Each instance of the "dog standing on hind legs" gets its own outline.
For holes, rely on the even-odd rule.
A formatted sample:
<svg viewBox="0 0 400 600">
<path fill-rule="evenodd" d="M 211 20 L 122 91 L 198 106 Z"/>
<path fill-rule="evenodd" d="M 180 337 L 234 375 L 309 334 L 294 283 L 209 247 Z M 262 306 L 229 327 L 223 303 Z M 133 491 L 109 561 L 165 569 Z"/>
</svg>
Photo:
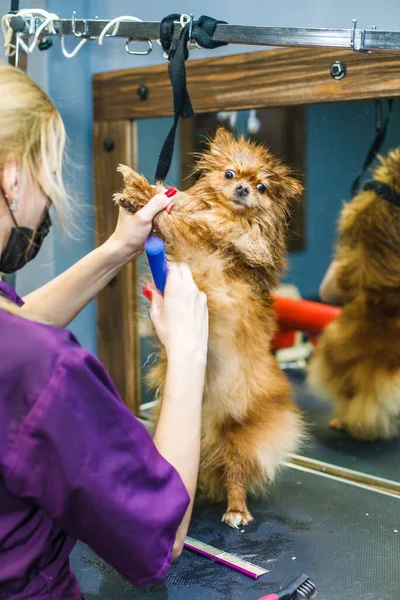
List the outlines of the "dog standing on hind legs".
<svg viewBox="0 0 400 600">
<path fill-rule="evenodd" d="M 344 207 L 340 216 L 338 240 L 334 261 L 334 278 L 343 306 L 342 314 L 324 330 L 309 366 L 308 381 L 313 391 L 332 400 L 336 410 L 335 418 L 329 423 L 333 428 L 345 430 L 354 438 L 369 441 L 392 438 L 398 434 L 398 420 L 400 413 L 400 149 L 395 149 L 383 158 L 373 174 L 373 179 Z"/>
<path fill-rule="evenodd" d="M 262 490 L 272 481 L 281 463 L 297 449 L 303 434 L 302 420 L 292 397 L 290 386 L 271 352 L 271 342 L 277 325 L 270 290 L 276 285 L 285 265 L 285 233 L 287 212 L 291 200 L 300 194 L 302 188 L 285 167 L 264 148 L 241 138 L 237 141 L 227 130 L 219 129 L 208 150 L 197 161 L 198 180 L 187 192 L 174 195 L 174 211 L 169 215 L 164 212 L 155 219 L 156 229 L 165 242 L 169 261 L 188 263 L 191 268 L 196 285 L 207 295 L 209 314 L 209 348 L 203 406 L 202 445 L 199 489 L 211 499 L 218 501 L 226 499 L 228 505 L 222 521 L 233 527 L 248 524 L 252 519 L 247 507 L 247 493 Z M 127 167 L 120 167 L 125 183 L 125 189 L 114 197 L 116 202 L 131 210 L 142 206 L 156 193 L 148 181 Z M 162 399 L 167 364 L 164 349 L 160 347 L 160 357 L 149 373 L 150 384 Z"/>
</svg>

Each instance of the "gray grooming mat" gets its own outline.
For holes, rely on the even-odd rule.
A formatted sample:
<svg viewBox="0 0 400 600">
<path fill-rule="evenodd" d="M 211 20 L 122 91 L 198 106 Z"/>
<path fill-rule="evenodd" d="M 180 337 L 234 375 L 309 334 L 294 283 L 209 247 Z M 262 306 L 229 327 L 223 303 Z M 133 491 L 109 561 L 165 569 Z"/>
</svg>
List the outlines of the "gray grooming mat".
<svg viewBox="0 0 400 600">
<path fill-rule="evenodd" d="M 297 402 L 307 417 L 307 423 L 310 429 L 311 441 L 307 446 L 301 450 L 300 454 L 311 458 L 398 482 L 400 481 L 400 439 L 390 441 L 368 442 L 357 441 L 349 437 L 346 433 L 331 429 L 328 424 L 332 416 L 333 409 L 331 403 L 312 394 L 307 388 L 304 378 L 304 373 L 300 371 L 296 372 L 292 371 L 287 373 L 294 387 Z"/>
<path fill-rule="evenodd" d="M 81 543 L 72 552 L 71 561 L 86 600 L 223 600 L 256 600 L 269 592 L 276 591 L 303 572 L 307 573 L 317 586 L 318 600 L 397 600 L 400 596 L 400 509 L 400 500 L 321 476 L 288 468 L 283 473 L 267 499 L 250 502 L 250 509 L 255 519 L 243 532 L 230 529 L 220 522 L 224 505 L 197 504 L 189 536 L 242 557 L 271 571 L 256 581 L 186 550 L 172 567 L 164 582 L 144 589 L 135 589 Z"/>
</svg>

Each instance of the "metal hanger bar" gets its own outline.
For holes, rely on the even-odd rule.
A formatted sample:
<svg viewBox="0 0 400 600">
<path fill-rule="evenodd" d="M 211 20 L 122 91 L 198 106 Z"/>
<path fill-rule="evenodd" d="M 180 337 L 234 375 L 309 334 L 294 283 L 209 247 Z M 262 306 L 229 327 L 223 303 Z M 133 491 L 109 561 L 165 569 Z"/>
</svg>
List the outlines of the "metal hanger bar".
<svg viewBox="0 0 400 600">
<path fill-rule="evenodd" d="M 400 31 L 378 31 L 373 29 L 365 30 L 353 27 L 348 29 L 310 28 L 293 28 L 271 27 L 230 25 L 218 24 L 214 36 L 214 41 L 246 45 L 286 46 L 352 48 L 357 51 L 388 50 L 400 50 Z M 159 38 L 160 22 L 135 22 L 121 21 L 116 37 L 129 38 L 133 40 L 155 40 Z M 86 33 L 83 37 L 97 39 L 109 21 L 97 19 L 75 19 L 75 31 Z M 74 35 L 71 18 L 54 21 L 57 34 Z M 179 35 L 182 26 L 177 22 L 175 29 L 175 36 Z M 30 19 L 26 17 L 26 33 L 31 26 Z M 34 30 L 40 25 L 41 19 L 35 19 Z M 107 36 L 111 36 L 111 32 Z"/>
<path fill-rule="evenodd" d="M 218 41 L 225 41 L 235 44 L 244 44 L 282 46 L 313 46 L 351 48 L 351 43 L 353 36 L 353 29 L 286 28 L 274 27 L 244 26 L 218 25 L 214 38 Z M 360 47 L 364 50 L 393 49 L 400 50 L 400 32 L 389 32 L 355 29 L 354 34 L 355 48 Z"/>
</svg>

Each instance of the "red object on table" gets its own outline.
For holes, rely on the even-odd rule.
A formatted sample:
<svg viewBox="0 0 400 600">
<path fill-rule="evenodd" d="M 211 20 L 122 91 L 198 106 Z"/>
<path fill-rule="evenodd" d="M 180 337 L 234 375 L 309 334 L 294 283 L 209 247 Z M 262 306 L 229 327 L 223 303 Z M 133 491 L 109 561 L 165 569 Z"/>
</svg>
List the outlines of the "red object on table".
<svg viewBox="0 0 400 600">
<path fill-rule="evenodd" d="M 295 331 L 303 331 L 309 333 L 311 338 L 320 333 L 328 324 L 339 316 L 341 312 L 340 308 L 316 302 L 299 299 L 286 298 L 281 296 L 273 295 L 275 309 L 277 314 L 279 330 L 273 342 L 273 348 L 276 350 L 292 346 L 294 342 Z"/>
<path fill-rule="evenodd" d="M 294 345 L 295 341 L 296 331 L 278 331 L 275 336 L 273 342 L 273 346 L 274 350 L 278 350 L 290 347 Z"/>
</svg>

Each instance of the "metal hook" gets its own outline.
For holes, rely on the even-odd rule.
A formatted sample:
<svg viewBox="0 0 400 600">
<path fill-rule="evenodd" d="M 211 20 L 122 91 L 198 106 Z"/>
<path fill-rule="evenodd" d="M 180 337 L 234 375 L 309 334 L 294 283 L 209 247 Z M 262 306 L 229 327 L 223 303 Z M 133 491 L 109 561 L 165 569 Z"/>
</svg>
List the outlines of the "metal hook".
<svg viewBox="0 0 400 600">
<path fill-rule="evenodd" d="M 352 19 L 352 26 L 351 33 L 350 46 L 353 51 L 365 54 L 371 54 L 371 51 L 365 49 L 365 30 L 360 30 L 360 44 L 356 47 L 356 33 L 357 19 Z"/>
<path fill-rule="evenodd" d="M 130 43 L 136 41 L 132 38 L 130 38 L 126 41 L 125 46 L 125 50 L 128 54 L 133 55 L 147 55 L 151 53 L 153 49 L 153 45 L 151 39 L 145 40 L 148 44 L 148 46 L 147 50 L 143 51 L 134 51 L 130 50 L 130 46 L 129 48 Z"/>
<path fill-rule="evenodd" d="M 88 24 L 86 19 L 83 19 L 83 31 L 78 32 L 76 29 L 76 11 L 73 11 L 72 17 L 71 20 L 71 32 L 74 36 L 79 38 L 83 37 L 87 37 L 89 31 Z"/>
<path fill-rule="evenodd" d="M 193 27 L 194 23 L 194 16 L 195 15 L 191 14 L 182 13 L 179 20 L 182 29 L 188 25 L 189 25 L 189 32 L 188 41 L 190 42 L 192 38 Z"/>
<path fill-rule="evenodd" d="M 188 41 L 191 42 L 192 38 L 193 27 L 194 21 L 194 15 L 192 14 L 190 14 L 189 28 L 189 32 Z"/>
</svg>

